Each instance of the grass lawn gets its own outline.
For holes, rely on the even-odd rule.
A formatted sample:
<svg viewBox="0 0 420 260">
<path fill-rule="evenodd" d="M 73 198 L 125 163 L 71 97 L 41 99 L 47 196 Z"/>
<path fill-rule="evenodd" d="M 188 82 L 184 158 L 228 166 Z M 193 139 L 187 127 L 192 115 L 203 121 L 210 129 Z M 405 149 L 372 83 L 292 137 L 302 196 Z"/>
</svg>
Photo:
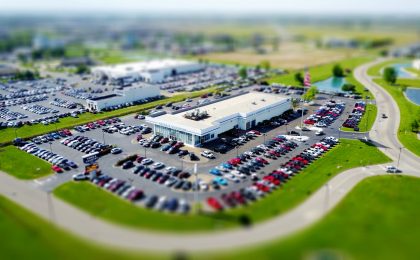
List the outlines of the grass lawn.
<svg viewBox="0 0 420 260">
<path fill-rule="evenodd" d="M 398 137 L 403 146 L 418 156 L 420 156 L 420 141 L 417 136 L 417 134 L 412 131 L 411 127 L 411 123 L 415 120 L 420 120 L 420 106 L 415 105 L 406 98 L 403 92 L 404 86 L 416 87 L 420 87 L 420 80 L 411 80 L 405 79 L 397 80 L 397 85 L 391 85 L 380 79 L 373 80 L 380 85 L 391 94 L 393 98 L 397 103 L 399 107 L 400 111 L 400 116 L 401 120 L 398 132 Z"/>
<path fill-rule="evenodd" d="M 8 128 L 0 130 L 0 144 L 8 143 L 10 144 L 15 137 L 29 138 L 50 132 L 83 124 L 96 120 L 125 115 L 137 112 L 145 111 L 153 108 L 158 105 L 162 105 L 171 102 L 178 102 L 183 100 L 188 97 L 194 97 L 201 96 L 202 94 L 211 92 L 217 89 L 217 87 L 212 87 L 207 89 L 188 93 L 175 95 L 171 97 L 143 104 L 124 108 L 112 111 L 94 114 L 90 113 L 85 113 L 76 118 L 71 117 L 61 118 L 58 123 L 47 125 L 38 124 L 30 126 L 28 125 L 18 128 Z"/>
<path fill-rule="evenodd" d="M 332 69 L 335 64 L 340 64 L 343 69 L 348 69 L 352 70 L 361 64 L 366 63 L 373 59 L 369 57 L 358 57 L 356 58 L 352 58 L 330 63 L 322 65 L 309 68 L 312 83 L 324 80 L 332 76 Z M 289 74 L 281 75 L 266 79 L 268 83 L 281 83 L 287 85 L 299 86 L 299 82 L 295 81 L 294 75 L 296 71 L 291 71 Z M 372 96 L 368 91 L 364 91 L 364 87 L 355 79 L 352 73 L 346 77 L 347 82 L 354 84 L 356 87 L 356 92 L 362 94 L 363 98 L 367 95 Z"/>
<path fill-rule="evenodd" d="M 420 198 L 415 191 L 420 190 L 420 178 L 397 176 L 375 176 L 362 181 L 337 207 L 322 220 L 310 227 L 285 239 L 272 242 L 266 245 L 247 249 L 242 251 L 233 251 L 229 253 L 198 255 L 191 258 L 204 259 L 279 259 L 279 255 L 283 259 L 369 259 L 417 259 L 420 254 L 420 248 L 418 244 L 420 237 L 420 207 L 416 206 L 420 204 Z"/>
<path fill-rule="evenodd" d="M 361 120 L 359 124 L 358 123 L 359 128 L 359 132 L 363 132 L 370 131 L 370 130 L 374 123 L 377 115 L 377 106 L 373 104 L 367 104 L 365 114 L 363 115 Z M 342 127 L 341 130 L 344 131 L 354 131 L 354 129 L 352 128 Z"/>
<path fill-rule="evenodd" d="M 132 205 L 108 192 L 89 183 L 80 183 L 70 182 L 59 187 L 53 192 L 56 196 L 98 217 L 121 224 L 141 228 L 171 231 L 192 231 L 221 229 L 231 227 L 239 227 L 241 224 L 240 220 L 242 216 L 247 216 L 252 223 L 269 219 L 294 207 L 307 198 L 328 180 L 344 170 L 360 166 L 389 162 L 388 158 L 376 148 L 358 140 L 351 140 L 343 139 L 341 143 L 323 157 L 315 162 L 280 188 L 265 198 L 248 206 L 226 211 L 221 213 L 181 216 L 159 213 Z"/>
<path fill-rule="evenodd" d="M 150 255 L 136 253 L 136 256 L 132 253 L 112 250 L 112 248 L 102 248 L 87 241 L 85 241 L 57 228 L 38 216 L 24 209 L 5 198 L 0 195 L 0 229 L 4 235 L 0 244 L 1 258 L 6 259 L 106 259 L 150 259 Z M 157 259 L 156 255 L 151 258 Z"/>
<path fill-rule="evenodd" d="M 0 147 L 0 170 L 3 171 L 20 179 L 33 179 L 41 177 L 52 173 L 51 165 L 43 160 L 39 159 L 39 158 L 22 151 L 17 148 L 13 146 L 7 146 L 5 147 Z"/>
<path fill-rule="evenodd" d="M 404 68 L 405 70 L 413 74 L 417 77 L 419 77 L 420 75 L 420 70 L 418 70 L 414 68 Z"/>
<path fill-rule="evenodd" d="M 393 59 L 385 62 L 379 63 L 374 66 L 370 67 L 367 72 L 369 76 L 381 76 L 381 70 L 386 67 L 394 64 L 401 63 L 407 63 L 411 62 L 411 60 L 406 58 L 399 58 L 397 59 Z"/>
</svg>

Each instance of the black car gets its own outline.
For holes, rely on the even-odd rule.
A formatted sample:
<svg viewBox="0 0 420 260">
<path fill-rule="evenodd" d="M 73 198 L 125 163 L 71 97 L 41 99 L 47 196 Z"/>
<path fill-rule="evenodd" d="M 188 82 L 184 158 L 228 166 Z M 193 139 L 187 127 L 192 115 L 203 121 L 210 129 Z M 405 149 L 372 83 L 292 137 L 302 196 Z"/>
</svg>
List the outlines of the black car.
<svg viewBox="0 0 420 260">
<path fill-rule="evenodd" d="M 178 156 L 182 157 L 183 156 L 187 155 L 189 152 L 186 150 L 181 150 L 178 152 Z"/>
<path fill-rule="evenodd" d="M 147 208 L 151 208 L 157 203 L 158 197 L 155 195 L 154 195 L 150 197 L 146 200 L 145 205 Z"/>
<path fill-rule="evenodd" d="M 123 169 L 128 169 L 134 167 L 134 165 L 132 161 L 129 161 L 125 162 L 122 166 Z"/>
<path fill-rule="evenodd" d="M 226 153 L 228 149 L 229 148 L 225 145 L 220 145 L 216 147 L 215 146 L 214 151 L 221 153 Z"/>
<path fill-rule="evenodd" d="M 199 157 L 195 155 L 195 154 L 191 152 L 192 153 L 189 153 L 190 160 L 193 161 L 199 160 Z"/>
</svg>

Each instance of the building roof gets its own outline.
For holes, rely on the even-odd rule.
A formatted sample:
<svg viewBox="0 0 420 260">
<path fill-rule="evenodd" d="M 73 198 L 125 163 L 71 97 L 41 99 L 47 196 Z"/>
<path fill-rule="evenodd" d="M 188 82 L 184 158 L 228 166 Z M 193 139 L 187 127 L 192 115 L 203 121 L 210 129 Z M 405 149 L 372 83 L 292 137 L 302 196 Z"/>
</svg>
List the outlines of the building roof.
<svg viewBox="0 0 420 260">
<path fill-rule="evenodd" d="M 238 96 L 218 102 L 203 106 L 198 109 L 201 111 L 206 111 L 210 117 L 197 121 L 183 117 L 185 114 L 191 112 L 191 110 L 176 114 L 167 114 L 153 118 L 148 118 L 149 122 L 177 126 L 180 128 L 188 129 L 192 132 L 198 133 L 208 131 L 218 125 L 222 119 L 226 119 L 230 117 L 236 117 L 238 114 L 243 117 L 249 116 L 253 113 L 271 106 L 276 105 L 285 101 L 290 98 L 284 96 L 257 92 L 253 92 Z"/>
<path fill-rule="evenodd" d="M 117 94 L 111 94 L 107 95 L 101 96 L 89 98 L 89 100 L 95 101 L 100 100 L 107 99 L 117 96 Z"/>
<path fill-rule="evenodd" d="M 136 62 L 120 64 L 115 65 L 103 66 L 99 66 L 92 68 L 92 71 L 101 71 L 108 74 L 115 76 L 124 75 L 130 72 L 155 72 L 164 69 L 177 68 L 175 67 L 197 64 L 196 62 L 184 60 L 166 59 L 161 60 L 156 60 L 141 62 Z"/>
</svg>

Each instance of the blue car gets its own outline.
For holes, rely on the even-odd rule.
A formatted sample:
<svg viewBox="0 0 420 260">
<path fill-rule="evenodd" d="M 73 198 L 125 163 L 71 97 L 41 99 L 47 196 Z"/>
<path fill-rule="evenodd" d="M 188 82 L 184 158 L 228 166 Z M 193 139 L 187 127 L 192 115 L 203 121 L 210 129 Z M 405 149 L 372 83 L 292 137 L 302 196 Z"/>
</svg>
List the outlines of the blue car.
<svg viewBox="0 0 420 260">
<path fill-rule="evenodd" d="M 228 184 L 227 180 L 221 177 L 217 177 L 213 179 L 213 183 L 219 184 L 220 185 L 227 186 Z"/>
<path fill-rule="evenodd" d="M 217 168 L 213 168 L 209 170 L 209 173 L 213 175 L 220 176 L 222 175 L 220 170 L 216 169 Z"/>
<path fill-rule="evenodd" d="M 222 165 L 221 163 L 221 167 L 225 168 L 226 169 L 233 169 L 233 166 L 231 164 L 227 163 L 223 163 Z"/>
<path fill-rule="evenodd" d="M 161 151 L 166 151 L 170 149 L 171 147 L 171 145 L 167 144 L 163 146 L 162 145 Z"/>
</svg>

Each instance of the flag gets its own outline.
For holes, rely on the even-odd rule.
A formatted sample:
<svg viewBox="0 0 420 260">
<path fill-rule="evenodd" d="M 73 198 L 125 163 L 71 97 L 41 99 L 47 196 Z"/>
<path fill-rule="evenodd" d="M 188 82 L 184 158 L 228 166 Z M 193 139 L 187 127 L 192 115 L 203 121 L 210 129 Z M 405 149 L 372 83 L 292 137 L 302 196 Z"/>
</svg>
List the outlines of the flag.
<svg viewBox="0 0 420 260">
<path fill-rule="evenodd" d="M 306 87 L 310 87 L 311 85 L 311 79 L 310 74 L 308 69 L 306 67 L 305 71 L 304 82 L 304 86 Z"/>
</svg>

